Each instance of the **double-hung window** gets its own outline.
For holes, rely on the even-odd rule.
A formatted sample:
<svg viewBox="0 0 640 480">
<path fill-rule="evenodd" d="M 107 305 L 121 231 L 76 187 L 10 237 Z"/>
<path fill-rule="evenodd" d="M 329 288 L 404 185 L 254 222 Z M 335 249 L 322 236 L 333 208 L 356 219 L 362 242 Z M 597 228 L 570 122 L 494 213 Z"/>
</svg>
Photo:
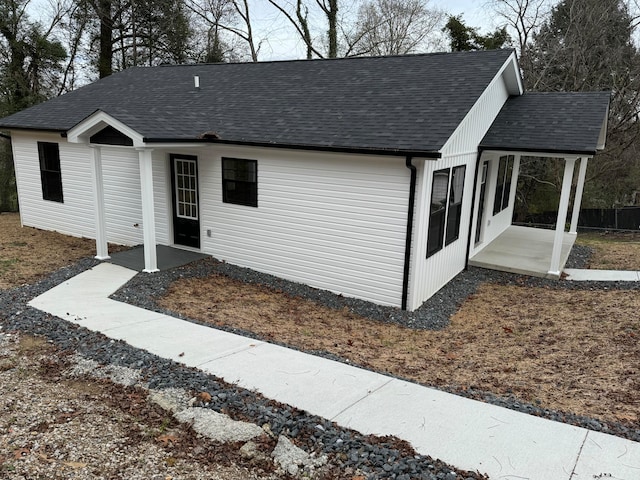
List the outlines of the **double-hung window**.
<svg viewBox="0 0 640 480">
<path fill-rule="evenodd" d="M 58 143 L 46 142 L 37 142 L 38 150 L 42 190 L 43 199 L 63 203 L 63 195 L 62 180 L 60 162 L 59 147 Z"/>
<path fill-rule="evenodd" d="M 257 175 L 257 160 L 251 160 L 232 158 L 222 158 L 222 180 L 223 202 L 256 207 L 258 206 Z"/>
<path fill-rule="evenodd" d="M 511 189 L 511 180 L 513 171 L 514 157 L 513 155 L 500 156 L 496 185 L 493 213 L 495 215 L 508 207 Z"/>
<path fill-rule="evenodd" d="M 431 256 L 459 238 L 461 219 L 463 194 L 466 166 L 458 166 L 451 169 L 442 169 L 434 172 L 432 184 L 426 258 Z"/>
</svg>

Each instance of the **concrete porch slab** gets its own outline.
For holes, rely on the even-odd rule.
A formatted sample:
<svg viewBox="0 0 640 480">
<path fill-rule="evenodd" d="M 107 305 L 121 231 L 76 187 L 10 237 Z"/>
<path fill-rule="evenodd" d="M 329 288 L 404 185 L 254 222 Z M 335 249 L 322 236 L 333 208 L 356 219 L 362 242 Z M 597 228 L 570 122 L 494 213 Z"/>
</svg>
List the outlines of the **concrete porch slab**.
<svg viewBox="0 0 640 480">
<path fill-rule="evenodd" d="M 469 264 L 473 266 L 514 273 L 546 278 L 559 278 L 559 275 L 549 274 L 555 231 L 512 225 L 470 259 Z M 566 263 L 572 247 L 576 239 L 576 235 L 564 233 L 560 263 L 560 272 Z"/>
<path fill-rule="evenodd" d="M 158 270 L 167 270 L 188 264 L 194 261 L 209 257 L 208 255 L 188 250 L 161 245 L 156 246 Z M 144 246 L 137 246 L 132 249 L 112 254 L 108 262 L 133 270 L 140 272 L 145 268 L 144 261 Z"/>
</svg>

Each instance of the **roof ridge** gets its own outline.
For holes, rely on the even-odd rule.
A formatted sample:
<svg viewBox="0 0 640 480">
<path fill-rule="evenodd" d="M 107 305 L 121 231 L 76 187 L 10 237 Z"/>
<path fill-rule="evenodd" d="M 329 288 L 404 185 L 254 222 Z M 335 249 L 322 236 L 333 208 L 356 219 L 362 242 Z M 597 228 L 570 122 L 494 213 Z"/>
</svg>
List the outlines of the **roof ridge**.
<svg viewBox="0 0 640 480">
<path fill-rule="evenodd" d="M 358 61 L 368 61 L 386 59 L 394 59 L 444 56 L 481 55 L 504 53 L 509 55 L 516 50 L 513 48 L 507 48 L 503 49 L 463 51 L 444 52 L 446 51 L 433 52 L 411 53 L 395 55 L 352 56 L 331 58 L 293 59 L 268 60 L 255 62 L 251 61 L 245 62 L 240 61 L 228 62 L 198 63 L 170 64 L 163 64 L 155 66 L 137 66 L 128 68 L 142 68 L 146 69 L 153 68 L 169 68 L 192 67 L 217 66 L 254 65 L 296 63 L 317 62 L 333 62 Z"/>
</svg>

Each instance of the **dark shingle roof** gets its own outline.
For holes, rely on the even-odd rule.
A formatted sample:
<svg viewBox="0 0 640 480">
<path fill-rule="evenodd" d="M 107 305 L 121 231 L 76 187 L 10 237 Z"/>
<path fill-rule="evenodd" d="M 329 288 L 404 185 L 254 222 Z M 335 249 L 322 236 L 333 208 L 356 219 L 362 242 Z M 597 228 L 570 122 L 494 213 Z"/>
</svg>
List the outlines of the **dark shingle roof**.
<svg viewBox="0 0 640 480">
<path fill-rule="evenodd" d="M 438 152 L 512 53 L 511 49 L 510 50 L 324 60 L 131 68 L 62 96 L 0 120 L 0 128 L 66 131 L 97 110 L 103 111 L 134 129 L 148 141 L 194 139 L 205 132 L 215 131 L 222 141 L 344 149 L 365 149 L 410 152 Z M 200 90 L 194 88 L 194 75 L 200 76 Z"/>
<path fill-rule="evenodd" d="M 480 144 L 482 149 L 515 150 L 530 152 L 594 154 L 598 148 L 601 132 L 606 121 L 610 97 L 610 92 L 533 92 L 509 98 Z"/>
</svg>

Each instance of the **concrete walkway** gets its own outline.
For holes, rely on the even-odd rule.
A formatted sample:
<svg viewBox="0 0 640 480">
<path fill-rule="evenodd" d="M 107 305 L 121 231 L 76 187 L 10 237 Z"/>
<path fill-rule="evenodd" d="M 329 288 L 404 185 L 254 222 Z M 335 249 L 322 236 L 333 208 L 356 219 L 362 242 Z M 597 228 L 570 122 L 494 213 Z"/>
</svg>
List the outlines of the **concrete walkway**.
<svg viewBox="0 0 640 480">
<path fill-rule="evenodd" d="M 268 397 L 332 420 L 342 426 L 355 429 L 365 434 L 394 435 L 410 442 L 419 453 L 430 455 L 459 468 L 478 471 L 496 479 L 582 480 L 598 478 L 640 480 L 640 443 L 535 417 L 449 394 L 304 353 L 195 324 L 112 300 L 106 298 L 138 273 L 116 265 L 104 263 L 67 281 L 33 300 L 31 306 L 160 356 L 198 368 L 248 389 L 256 390 Z"/>
<path fill-rule="evenodd" d="M 640 281 L 640 271 L 601 270 L 591 269 L 564 269 L 564 273 L 567 275 L 566 280 L 579 281 Z"/>
</svg>

